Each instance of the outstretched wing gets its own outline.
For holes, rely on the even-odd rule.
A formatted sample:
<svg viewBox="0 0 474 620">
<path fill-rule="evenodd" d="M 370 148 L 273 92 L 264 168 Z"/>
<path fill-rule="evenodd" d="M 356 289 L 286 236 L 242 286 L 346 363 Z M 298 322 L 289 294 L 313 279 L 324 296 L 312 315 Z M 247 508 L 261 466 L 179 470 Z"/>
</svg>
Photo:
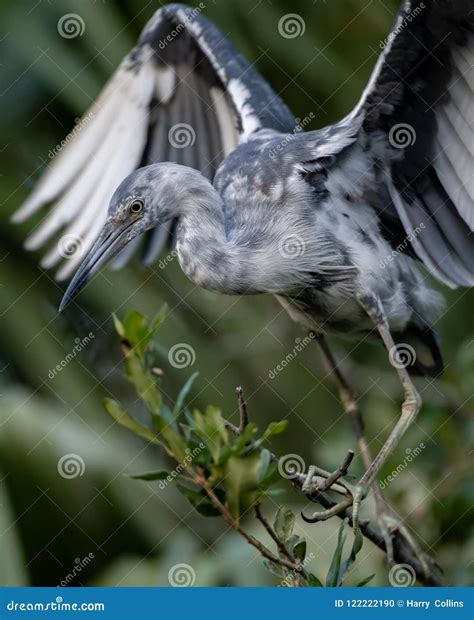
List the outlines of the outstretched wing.
<svg viewBox="0 0 474 620">
<path fill-rule="evenodd" d="M 359 142 L 376 163 L 379 178 L 380 216 L 383 224 L 402 223 L 407 237 L 417 255 L 437 278 L 452 287 L 473 285 L 474 281 L 474 246 L 472 236 L 474 225 L 474 190 L 473 167 L 474 145 L 474 8 L 472 0 L 405 0 L 361 101 L 350 116 L 350 121 L 360 123 Z"/>
<path fill-rule="evenodd" d="M 51 246 L 40 264 L 48 269 L 67 258 L 55 276 L 59 279 L 68 278 L 87 252 L 104 223 L 110 198 L 118 185 L 134 168 L 161 161 L 170 161 L 194 167 L 212 179 L 216 168 L 240 140 L 262 127 L 291 132 L 295 123 L 291 113 L 256 71 L 221 31 L 200 14 L 200 10 L 173 3 L 158 10 L 145 28 L 135 48 L 127 55 L 94 104 L 66 139 L 66 144 L 44 175 L 33 192 L 13 218 L 21 222 L 43 207 L 50 206 L 48 213 L 25 243 L 28 249 L 35 250 L 49 242 Z M 145 263 L 153 262 L 170 233 L 162 226 L 147 233 L 143 255 Z M 141 241 L 137 240 L 118 259 L 118 267 L 126 262 Z"/>
</svg>

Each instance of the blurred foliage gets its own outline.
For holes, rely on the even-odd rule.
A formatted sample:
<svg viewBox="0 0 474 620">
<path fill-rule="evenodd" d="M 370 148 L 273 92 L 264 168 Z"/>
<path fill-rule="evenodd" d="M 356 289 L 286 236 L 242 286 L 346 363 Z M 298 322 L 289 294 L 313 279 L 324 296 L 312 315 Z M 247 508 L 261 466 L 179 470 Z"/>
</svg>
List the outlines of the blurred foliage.
<svg viewBox="0 0 474 620">
<path fill-rule="evenodd" d="M 215 402 L 236 421 L 235 385 L 244 385 L 252 413 L 261 428 L 281 418 L 292 421 L 286 434 L 269 438 L 272 451 L 302 454 L 307 464 L 314 461 L 334 468 L 355 441 L 315 347 L 308 346 L 273 380 L 268 375 L 292 349 L 301 332 L 270 297 L 228 298 L 200 290 L 187 282 L 175 261 L 148 270 L 135 263 L 120 273 L 105 271 L 85 290 L 79 305 L 58 317 L 57 308 L 63 287 L 38 266 L 38 257 L 22 250 L 22 241 L 37 221 L 14 227 L 8 219 L 27 195 L 49 162 L 48 152 L 58 144 L 89 105 L 160 3 L 86 0 L 21 1 L 1 4 L 0 192 L 2 197 L 0 267 L 0 404 L 0 556 L 9 558 L 0 568 L 2 584 L 55 585 L 91 552 L 95 558 L 73 579 L 75 584 L 166 585 L 169 567 L 182 561 L 194 565 L 198 585 L 239 585 L 275 583 L 238 536 L 196 514 L 175 487 L 157 492 L 153 482 L 129 480 L 123 473 L 164 469 L 163 456 L 99 413 L 104 395 L 119 401 L 139 419 L 142 413 L 124 382 L 109 316 L 135 308 L 151 316 L 164 301 L 171 308 L 157 353 L 167 379 L 163 402 L 171 409 L 184 382 L 196 368 L 201 378 L 190 387 L 188 405 L 204 411 L 207 402 Z M 315 114 L 308 130 L 335 121 L 350 110 L 362 92 L 392 22 L 398 2 L 351 0 L 320 2 L 277 0 L 214 0 L 204 11 L 239 46 L 300 118 Z M 448 310 L 438 324 L 447 370 L 442 381 L 418 383 L 425 403 L 417 422 L 384 468 L 383 478 L 397 467 L 408 451 L 424 441 L 426 448 L 385 491 L 391 503 L 444 566 L 448 581 L 460 586 L 472 582 L 468 570 L 472 553 L 472 487 L 469 469 L 473 424 L 469 416 L 474 367 L 471 292 L 445 290 Z M 381 347 L 334 342 L 345 370 L 359 393 L 373 452 L 377 451 L 399 411 L 400 388 Z M 313 559 L 310 570 L 319 576 L 328 573 L 338 537 L 337 524 L 325 523 L 314 526 L 298 523 Z M 381 553 L 367 544 L 351 569 L 351 584 L 375 572 L 374 585 L 388 583 Z M 288 40 L 278 35 L 278 20 L 289 11 L 302 15 L 307 28 L 303 37 Z M 167 352 L 173 345 L 185 342 L 197 352 L 194 368 L 180 369 L 168 364 Z M 86 23 L 83 36 L 67 40 L 58 35 L 57 22 L 65 13 L 78 13 Z M 58 474 L 58 462 L 66 454 L 80 455 L 86 467 L 82 475 L 68 480 Z M 93 341 L 51 378 L 50 372 L 74 349 L 75 341 L 93 331 Z M 299 514 L 302 499 L 289 490 L 283 501 Z M 371 513 L 369 501 L 363 511 Z"/>
</svg>

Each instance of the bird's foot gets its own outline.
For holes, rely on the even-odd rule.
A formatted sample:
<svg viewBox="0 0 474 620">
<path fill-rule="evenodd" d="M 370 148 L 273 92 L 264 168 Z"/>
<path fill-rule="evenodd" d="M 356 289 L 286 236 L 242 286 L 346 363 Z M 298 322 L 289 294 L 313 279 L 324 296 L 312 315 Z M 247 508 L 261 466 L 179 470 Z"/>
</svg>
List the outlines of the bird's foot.
<svg viewBox="0 0 474 620">
<path fill-rule="evenodd" d="M 354 532 L 354 536 L 357 532 L 359 527 L 359 517 L 360 507 L 362 502 L 368 494 L 369 487 L 359 482 L 359 484 L 357 485 L 353 494 L 352 511 L 352 523 Z"/>
<path fill-rule="evenodd" d="M 326 510 L 314 512 L 311 516 L 307 516 L 303 513 L 301 513 L 303 520 L 309 523 L 326 520 L 340 513 L 353 506 L 353 511 L 352 518 L 354 525 L 354 529 L 357 530 L 358 520 L 358 512 L 359 506 L 366 493 L 365 487 L 357 486 L 354 493 L 350 486 L 345 483 L 342 478 L 348 475 L 348 469 L 352 460 L 354 455 L 352 451 L 349 450 L 343 462 L 334 472 L 327 472 L 315 466 L 310 466 L 304 480 L 302 486 L 302 490 L 309 495 L 330 490 L 342 495 L 343 499 Z"/>
<path fill-rule="evenodd" d="M 431 574 L 435 564 L 432 558 L 427 554 L 423 550 L 401 518 L 381 499 L 376 502 L 377 521 L 385 543 L 387 559 L 390 566 L 396 565 L 394 557 L 394 538 L 397 536 L 403 539 L 418 560 L 426 578 Z"/>
</svg>

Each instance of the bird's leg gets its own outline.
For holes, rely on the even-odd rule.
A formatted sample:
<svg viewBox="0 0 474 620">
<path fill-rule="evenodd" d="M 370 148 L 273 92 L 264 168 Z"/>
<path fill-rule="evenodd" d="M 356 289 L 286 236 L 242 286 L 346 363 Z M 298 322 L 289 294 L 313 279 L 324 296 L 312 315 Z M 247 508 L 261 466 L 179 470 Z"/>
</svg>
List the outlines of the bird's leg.
<svg viewBox="0 0 474 620">
<path fill-rule="evenodd" d="M 318 334 L 317 339 L 329 370 L 334 377 L 339 395 L 340 400 L 346 413 L 350 418 L 358 444 L 362 460 L 366 471 L 371 465 L 372 459 L 368 442 L 365 436 L 365 427 L 362 415 L 354 394 L 345 377 L 339 368 L 325 337 Z M 384 499 L 378 480 L 374 480 L 372 484 L 377 514 L 381 530 L 385 540 L 387 557 L 390 564 L 393 562 L 393 545 L 391 533 L 381 516 L 388 512 L 388 507 Z"/>
<path fill-rule="evenodd" d="M 365 436 L 365 428 L 363 417 L 352 389 L 340 369 L 324 336 L 318 334 L 317 339 L 329 370 L 334 377 L 341 402 L 352 423 L 363 463 L 366 470 L 371 466 L 372 458 L 368 442 Z M 405 539 L 420 561 L 427 575 L 426 556 L 404 523 L 389 506 L 384 497 L 378 480 L 374 479 L 372 486 L 378 523 L 385 542 L 387 560 L 390 565 L 394 564 L 393 534 L 397 532 Z"/>
<path fill-rule="evenodd" d="M 421 399 L 406 369 L 397 365 L 396 369 L 403 387 L 405 396 L 400 417 L 392 431 L 377 455 L 371 463 L 357 485 L 354 495 L 353 514 L 354 529 L 357 529 L 357 525 L 360 503 L 367 493 L 368 489 L 373 483 L 380 469 L 398 444 L 406 431 L 414 420 L 421 406 Z M 378 331 L 387 350 L 391 351 L 396 346 L 391 335 L 387 321 L 380 301 L 375 295 L 367 294 L 358 296 L 358 302 L 372 320 Z"/>
</svg>

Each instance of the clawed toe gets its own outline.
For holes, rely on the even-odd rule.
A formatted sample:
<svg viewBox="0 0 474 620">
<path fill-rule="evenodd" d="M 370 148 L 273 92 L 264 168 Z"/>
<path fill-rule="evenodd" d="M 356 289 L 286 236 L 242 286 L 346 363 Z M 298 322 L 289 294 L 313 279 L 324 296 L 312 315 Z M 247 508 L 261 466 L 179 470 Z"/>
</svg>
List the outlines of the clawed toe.
<svg viewBox="0 0 474 620">
<path fill-rule="evenodd" d="M 354 491 L 341 479 L 348 474 L 348 469 L 354 456 L 352 451 L 349 450 L 343 462 L 338 469 L 331 473 L 322 470 L 314 466 L 310 466 L 304 480 L 302 487 L 305 493 L 309 494 L 331 490 L 339 494 L 344 496 L 342 500 L 330 508 L 322 511 L 316 511 L 310 516 L 306 516 L 302 511 L 301 516 L 304 521 L 308 523 L 313 523 L 326 520 L 344 511 L 350 507 L 353 506 L 352 517 L 354 532 L 357 532 L 359 521 L 359 512 L 360 504 L 367 494 L 368 488 L 364 485 L 359 484 Z"/>
</svg>

